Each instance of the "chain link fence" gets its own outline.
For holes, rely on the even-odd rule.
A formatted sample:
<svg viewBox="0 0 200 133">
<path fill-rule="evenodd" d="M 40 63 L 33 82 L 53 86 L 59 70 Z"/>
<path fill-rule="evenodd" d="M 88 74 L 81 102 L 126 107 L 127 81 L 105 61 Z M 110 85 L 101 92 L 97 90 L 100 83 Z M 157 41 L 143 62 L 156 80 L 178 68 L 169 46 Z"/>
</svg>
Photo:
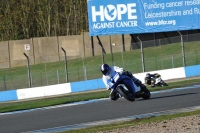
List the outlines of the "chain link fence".
<svg viewBox="0 0 200 133">
<path fill-rule="evenodd" d="M 15 68 L 5 69 L 0 69 L 1 76 L 0 77 L 0 91 L 11 90 L 26 88 L 44 86 L 64 83 L 68 82 L 72 82 L 88 80 L 102 77 L 100 70 L 100 65 L 104 62 L 110 65 L 116 65 L 134 73 L 153 71 L 180 67 L 193 65 L 200 64 L 200 42 L 194 40 L 199 37 L 199 34 L 195 34 L 188 36 L 183 36 L 181 43 L 181 36 L 174 37 L 148 41 L 143 41 L 130 44 L 125 44 L 126 49 L 125 53 L 122 49 L 122 45 L 116 46 L 111 44 L 111 49 L 106 49 L 106 54 L 85 58 L 76 58 L 69 57 L 63 53 L 59 62 L 52 62 L 51 56 L 47 56 L 39 57 L 37 62 L 45 62 L 35 65 L 29 65 Z M 178 43 L 169 43 L 175 41 L 169 41 L 171 40 L 176 40 Z M 24 61 L 27 62 L 26 57 Z M 30 57 L 30 63 L 32 60 Z"/>
</svg>

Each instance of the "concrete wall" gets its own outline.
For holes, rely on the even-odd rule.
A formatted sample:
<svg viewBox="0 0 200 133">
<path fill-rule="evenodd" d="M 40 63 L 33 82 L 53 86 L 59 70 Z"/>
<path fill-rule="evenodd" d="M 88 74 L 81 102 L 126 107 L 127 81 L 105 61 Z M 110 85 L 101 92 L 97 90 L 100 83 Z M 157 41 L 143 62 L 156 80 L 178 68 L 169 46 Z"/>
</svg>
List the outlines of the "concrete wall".
<svg viewBox="0 0 200 133">
<path fill-rule="evenodd" d="M 64 53 L 61 49 L 61 47 L 66 50 L 67 55 L 67 59 L 81 58 L 82 56 L 88 57 L 92 56 L 92 51 L 94 50 L 94 56 L 103 54 L 102 53 L 101 48 L 98 43 L 97 37 L 93 37 L 94 43 L 94 48 L 95 49 L 92 49 L 91 38 L 88 32 L 84 32 L 80 35 L 67 36 L 51 37 L 46 37 L 34 38 L 22 40 L 14 40 L 2 42 L 0 42 L 1 47 L 0 48 L 0 68 L 8 68 L 27 65 L 27 60 L 24 54 L 28 55 L 30 61 L 30 65 L 47 62 L 52 62 L 64 60 Z M 99 37 L 106 51 L 106 53 L 110 53 L 110 43 L 114 43 L 119 46 L 122 46 L 122 36 L 120 35 L 117 35 L 113 36 L 101 36 Z M 129 35 L 125 35 L 125 43 L 129 44 L 126 48 L 128 51 L 130 46 L 131 40 L 131 36 Z M 31 45 L 30 46 L 30 50 L 25 50 L 25 45 L 27 44 Z M 117 47 L 116 52 L 121 51 L 121 47 Z"/>
<path fill-rule="evenodd" d="M 10 58 L 9 47 L 8 42 L 4 41 L 5 42 L 0 42 L 0 68 L 9 68 L 10 66 Z"/>
<path fill-rule="evenodd" d="M 84 32 L 80 35 L 65 36 L 51 37 L 46 37 L 34 38 L 22 40 L 15 40 L 0 42 L 1 47 L 0 48 L 0 68 L 7 68 L 21 66 L 26 66 L 27 62 L 26 58 L 23 53 L 26 53 L 29 57 L 30 61 L 30 65 L 46 62 L 53 62 L 57 61 L 64 60 L 64 53 L 61 49 L 61 47 L 65 49 L 68 59 L 80 58 L 84 56 L 84 57 L 88 57 L 92 56 L 94 51 L 94 56 L 103 54 L 100 46 L 99 46 L 97 38 L 93 36 L 94 48 L 92 48 L 91 38 L 88 32 Z M 110 43 L 114 43 L 118 46 L 113 48 L 113 52 L 121 52 L 123 48 L 122 41 L 122 35 L 114 35 L 110 36 L 99 36 L 102 43 L 107 54 L 111 52 L 110 47 Z M 138 42 L 137 35 L 132 35 L 126 34 L 128 35 L 124 35 L 125 50 L 128 51 L 132 49 L 140 48 L 140 44 Z M 144 46 L 154 46 L 156 41 L 155 42 L 156 36 L 165 33 L 159 33 L 155 34 L 141 34 L 140 39 L 144 41 L 146 37 L 146 42 L 144 42 Z M 25 44 L 30 44 L 30 50 L 28 51 L 24 49 Z M 195 37 L 193 37 L 188 40 L 188 34 L 184 36 L 188 41 Z M 169 43 L 177 42 L 173 39 L 168 42 Z M 180 41 L 180 37 L 174 38 Z M 148 39 L 154 40 L 149 42 Z M 195 36 L 199 38 L 198 35 Z M 178 35 L 177 34 L 172 35 Z"/>
<path fill-rule="evenodd" d="M 33 62 L 34 60 L 33 61 L 34 56 L 32 55 L 34 55 L 33 50 L 32 39 L 27 39 L 25 40 L 9 41 L 8 44 L 9 46 L 9 50 L 8 48 L 10 55 L 10 67 L 15 67 L 20 66 L 24 65 L 23 66 L 27 64 L 27 60 L 25 56 L 24 55 L 25 52 L 29 57 L 30 61 L 30 65 L 31 64 L 35 63 Z M 30 51 L 26 51 L 24 47 L 25 47 L 25 44 L 30 44 L 31 48 L 30 47 Z"/>
</svg>

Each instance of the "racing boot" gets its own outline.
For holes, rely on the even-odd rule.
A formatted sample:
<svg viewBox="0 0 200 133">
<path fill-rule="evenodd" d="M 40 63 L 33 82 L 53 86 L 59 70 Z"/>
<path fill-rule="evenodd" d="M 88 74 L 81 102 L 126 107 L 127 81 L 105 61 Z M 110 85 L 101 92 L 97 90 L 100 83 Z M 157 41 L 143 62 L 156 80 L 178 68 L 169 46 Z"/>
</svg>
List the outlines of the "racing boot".
<svg viewBox="0 0 200 133">
<path fill-rule="evenodd" d="M 109 99 L 110 97 L 110 99 L 115 101 L 119 98 L 120 98 L 119 94 L 115 91 L 112 89 L 110 93 Z"/>
</svg>

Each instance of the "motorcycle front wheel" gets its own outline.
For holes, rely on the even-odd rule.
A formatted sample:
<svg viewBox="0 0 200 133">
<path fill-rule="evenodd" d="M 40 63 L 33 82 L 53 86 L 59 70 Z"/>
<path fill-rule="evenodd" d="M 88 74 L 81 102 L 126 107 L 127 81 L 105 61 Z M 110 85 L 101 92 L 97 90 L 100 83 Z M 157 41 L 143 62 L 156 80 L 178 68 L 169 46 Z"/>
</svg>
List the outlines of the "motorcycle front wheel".
<svg viewBox="0 0 200 133">
<path fill-rule="evenodd" d="M 149 99 L 151 95 L 150 91 L 147 89 L 146 89 L 142 95 L 141 97 L 144 99 Z"/>
<path fill-rule="evenodd" d="M 116 88 L 119 93 L 126 99 L 129 101 L 135 101 L 135 96 L 134 98 L 132 93 L 131 95 L 131 92 L 127 90 L 126 90 L 121 86 L 119 86 Z"/>
<path fill-rule="evenodd" d="M 168 86 L 168 84 L 166 83 L 164 83 L 164 86 Z"/>
<path fill-rule="evenodd" d="M 149 99 L 151 97 L 151 93 L 150 92 L 146 87 L 146 86 L 142 84 L 140 87 L 141 87 L 142 95 L 140 96 L 144 99 Z"/>
<path fill-rule="evenodd" d="M 168 86 L 168 84 L 163 81 L 161 83 L 162 86 Z"/>
</svg>

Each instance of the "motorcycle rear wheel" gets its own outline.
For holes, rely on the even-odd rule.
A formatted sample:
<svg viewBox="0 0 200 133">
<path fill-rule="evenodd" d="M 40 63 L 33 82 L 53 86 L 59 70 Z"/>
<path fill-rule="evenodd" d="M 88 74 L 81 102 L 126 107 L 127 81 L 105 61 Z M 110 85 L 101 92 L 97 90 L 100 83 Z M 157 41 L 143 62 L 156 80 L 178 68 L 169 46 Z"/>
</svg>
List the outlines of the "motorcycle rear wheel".
<svg viewBox="0 0 200 133">
<path fill-rule="evenodd" d="M 130 91 L 126 91 L 122 86 L 119 86 L 116 88 L 119 93 L 126 99 L 129 101 L 135 101 L 135 97 L 133 96 L 132 95 Z"/>
</svg>

